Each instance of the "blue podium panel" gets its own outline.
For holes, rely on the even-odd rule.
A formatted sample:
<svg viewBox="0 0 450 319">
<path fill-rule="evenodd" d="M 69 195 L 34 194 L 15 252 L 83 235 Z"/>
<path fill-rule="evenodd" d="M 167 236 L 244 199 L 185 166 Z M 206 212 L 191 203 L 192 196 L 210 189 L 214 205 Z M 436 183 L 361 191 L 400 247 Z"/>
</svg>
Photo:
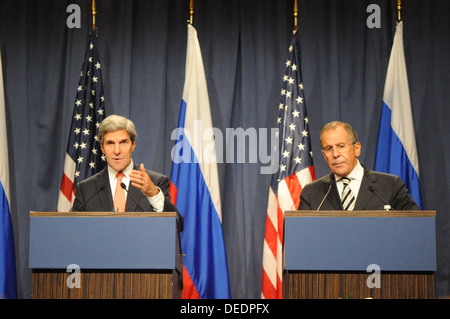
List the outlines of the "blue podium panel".
<svg viewBox="0 0 450 319">
<path fill-rule="evenodd" d="M 65 269 L 71 264 L 76 264 L 82 269 L 176 269 L 176 255 L 177 229 L 175 213 L 128 213 L 120 215 L 95 213 L 91 215 L 87 213 L 56 213 L 52 215 L 32 212 L 30 220 L 30 234 L 29 267 L 33 269 Z"/>
<path fill-rule="evenodd" d="M 339 212 L 327 213 L 309 213 L 304 215 L 300 212 L 286 214 L 285 223 L 285 270 L 323 271 L 367 271 L 367 267 L 372 264 L 378 265 L 381 271 L 436 271 L 436 251 L 435 218 L 433 214 L 411 213 L 389 213 L 379 212 L 374 214 L 358 212 L 352 214 Z"/>
</svg>

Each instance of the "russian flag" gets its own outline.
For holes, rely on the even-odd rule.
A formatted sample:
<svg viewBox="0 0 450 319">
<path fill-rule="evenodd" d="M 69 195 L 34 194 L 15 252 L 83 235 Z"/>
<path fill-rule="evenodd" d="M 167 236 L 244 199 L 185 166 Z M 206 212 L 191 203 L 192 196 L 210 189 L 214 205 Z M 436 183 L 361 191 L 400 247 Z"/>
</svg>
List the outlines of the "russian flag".
<svg viewBox="0 0 450 319">
<path fill-rule="evenodd" d="M 388 66 L 383 98 L 383 104 L 381 114 L 374 169 L 378 171 L 389 173 L 399 176 L 403 180 L 411 195 L 420 208 L 422 209 L 422 203 L 419 182 L 419 168 L 412 114 L 406 66 L 404 54 L 403 35 L 403 21 L 397 23 L 395 36 Z"/>
<path fill-rule="evenodd" d="M 5 103 L 3 87 L 3 81 L 1 59 L 1 52 L 0 55 L 0 299 L 6 298 L 10 299 L 17 298 L 16 268 L 15 261 L 15 255 L 14 238 L 9 205 L 9 163 L 8 156 L 7 135 L 6 122 Z"/>
<path fill-rule="evenodd" d="M 197 298 L 225 299 L 230 298 L 229 275 L 221 221 L 221 205 L 215 145 L 209 100 L 201 52 L 195 28 L 189 23 L 186 60 L 185 79 L 178 128 L 172 135 L 172 139 L 176 141 L 172 154 L 173 162 L 172 166 L 170 192 L 172 200 L 184 218 L 184 229 L 180 235 L 182 250 L 184 257 L 182 298 L 191 299 Z"/>
</svg>

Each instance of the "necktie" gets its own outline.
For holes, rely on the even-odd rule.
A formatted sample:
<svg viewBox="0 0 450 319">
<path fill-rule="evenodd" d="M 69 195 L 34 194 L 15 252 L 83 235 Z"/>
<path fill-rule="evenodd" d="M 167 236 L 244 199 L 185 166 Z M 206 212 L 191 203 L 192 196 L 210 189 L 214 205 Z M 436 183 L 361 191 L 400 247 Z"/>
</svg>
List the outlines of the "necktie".
<svg viewBox="0 0 450 319">
<path fill-rule="evenodd" d="M 350 211 L 354 209 L 355 203 L 355 197 L 349 186 L 350 180 L 349 178 L 343 177 L 345 178 L 340 178 L 343 183 L 342 201 L 343 209 L 346 210 Z"/>
<path fill-rule="evenodd" d="M 114 208 L 119 212 L 125 212 L 125 192 L 123 188 L 121 186 L 123 176 L 124 178 L 124 173 L 120 171 L 117 175 L 117 182 L 114 197 Z"/>
</svg>

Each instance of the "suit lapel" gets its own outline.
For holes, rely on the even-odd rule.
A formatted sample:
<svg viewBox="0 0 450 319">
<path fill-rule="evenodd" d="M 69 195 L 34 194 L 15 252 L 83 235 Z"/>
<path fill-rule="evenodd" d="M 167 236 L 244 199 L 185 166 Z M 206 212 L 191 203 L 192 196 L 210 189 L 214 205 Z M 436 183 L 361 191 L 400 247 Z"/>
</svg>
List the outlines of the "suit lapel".
<svg viewBox="0 0 450 319">
<path fill-rule="evenodd" d="M 377 180 L 376 179 L 367 169 L 364 169 L 364 174 L 360 187 L 354 210 L 364 210 L 369 202 L 371 201 L 373 196 L 375 196 L 373 192 L 371 192 L 369 188 L 370 186 L 375 184 Z"/>
<path fill-rule="evenodd" d="M 342 204 L 338 191 L 337 187 L 335 182 L 334 182 L 331 190 L 329 196 L 329 200 L 331 204 L 335 210 L 341 210 L 343 209 Z"/>
<path fill-rule="evenodd" d="M 131 185 L 131 181 L 128 190 L 127 198 L 126 203 L 126 211 L 136 211 L 138 206 L 137 205 L 133 198 L 140 202 L 140 198 L 142 194 L 138 189 L 132 186 Z"/>
<path fill-rule="evenodd" d="M 130 181 L 130 183 L 128 189 L 128 193 L 126 203 L 126 211 L 141 211 L 141 208 L 136 204 L 135 199 L 144 210 L 149 212 L 153 211 L 153 209 L 150 204 L 147 198 L 142 193 L 140 190 L 132 186 Z M 138 170 L 139 170 L 139 168 L 135 163 L 133 169 Z M 132 199 L 134 198 L 135 200 Z"/>
<path fill-rule="evenodd" d="M 99 194 L 101 201 L 102 206 L 104 210 L 105 211 L 114 211 L 113 196 L 112 198 L 111 190 L 111 186 L 109 180 L 108 172 L 107 167 L 106 168 L 102 170 L 98 177 L 97 183 L 97 187 L 104 187 L 102 191 L 101 190 Z"/>
<path fill-rule="evenodd" d="M 126 211 L 136 211 L 137 205 L 133 198 L 140 202 L 140 198 L 142 194 L 139 190 L 131 185 L 131 180 L 128 187 L 128 191 L 126 203 Z M 139 170 L 138 166 L 135 163 L 133 169 L 135 170 Z"/>
<path fill-rule="evenodd" d="M 324 181 L 324 193 L 323 191 L 324 197 L 327 192 L 329 188 L 330 183 L 332 183 L 332 187 L 321 210 L 343 210 L 342 205 L 336 184 L 334 174 L 330 174 L 328 179 Z"/>
</svg>

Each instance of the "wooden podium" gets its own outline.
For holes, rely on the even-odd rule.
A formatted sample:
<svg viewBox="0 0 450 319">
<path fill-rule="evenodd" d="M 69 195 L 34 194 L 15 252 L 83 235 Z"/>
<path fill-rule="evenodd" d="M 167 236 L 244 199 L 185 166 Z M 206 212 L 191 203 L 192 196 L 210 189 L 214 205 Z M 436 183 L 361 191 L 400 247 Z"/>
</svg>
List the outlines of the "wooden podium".
<svg viewBox="0 0 450 319">
<path fill-rule="evenodd" d="M 291 211 L 285 213 L 284 250 L 283 298 L 290 299 L 354 298 L 401 299 L 421 299 L 434 298 L 434 274 L 436 267 L 435 211 L 319 211 Z"/>
<path fill-rule="evenodd" d="M 182 281 L 182 259 L 176 213 L 134 212 L 121 213 L 105 212 L 74 212 L 67 213 L 57 212 L 30 212 L 30 231 L 29 266 L 32 270 L 32 299 L 68 298 L 67 299 L 116 299 L 126 298 L 139 299 L 143 298 L 168 299 L 181 297 Z"/>
</svg>

